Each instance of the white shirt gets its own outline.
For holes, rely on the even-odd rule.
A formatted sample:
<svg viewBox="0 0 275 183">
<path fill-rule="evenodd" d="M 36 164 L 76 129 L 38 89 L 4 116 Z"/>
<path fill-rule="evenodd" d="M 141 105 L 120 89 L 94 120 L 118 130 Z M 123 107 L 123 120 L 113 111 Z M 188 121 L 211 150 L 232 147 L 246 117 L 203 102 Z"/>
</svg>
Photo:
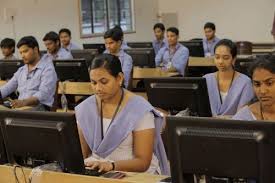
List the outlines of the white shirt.
<svg viewBox="0 0 275 183">
<path fill-rule="evenodd" d="M 221 97 L 222 99 L 222 103 L 224 103 L 225 99 L 228 94 L 228 92 L 220 92 Z"/>
</svg>

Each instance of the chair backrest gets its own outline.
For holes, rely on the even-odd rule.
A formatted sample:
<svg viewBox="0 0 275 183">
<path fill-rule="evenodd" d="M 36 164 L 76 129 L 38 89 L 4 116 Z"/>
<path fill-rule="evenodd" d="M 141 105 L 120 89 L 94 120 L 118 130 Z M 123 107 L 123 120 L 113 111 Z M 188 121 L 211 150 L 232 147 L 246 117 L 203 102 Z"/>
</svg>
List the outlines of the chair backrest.
<svg viewBox="0 0 275 183">
<path fill-rule="evenodd" d="M 252 44 L 253 46 L 252 42 L 246 41 L 238 41 L 237 43 L 236 41 L 237 47 L 237 54 L 240 55 L 252 55 Z"/>
</svg>

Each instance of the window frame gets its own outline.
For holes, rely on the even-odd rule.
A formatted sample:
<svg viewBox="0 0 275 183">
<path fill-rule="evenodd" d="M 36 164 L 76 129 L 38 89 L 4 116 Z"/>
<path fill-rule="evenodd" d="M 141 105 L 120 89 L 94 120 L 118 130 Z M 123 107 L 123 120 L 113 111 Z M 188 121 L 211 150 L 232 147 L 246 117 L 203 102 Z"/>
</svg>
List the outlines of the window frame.
<svg viewBox="0 0 275 183">
<path fill-rule="evenodd" d="M 79 24 L 80 38 L 85 38 L 100 37 L 104 35 L 104 31 L 103 33 L 99 33 L 83 34 L 82 31 L 82 23 L 83 25 L 82 16 L 82 5 L 81 1 L 83 0 L 78 0 L 78 10 L 79 20 Z M 129 34 L 136 33 L 136 29 L 135 10 L 135 0 L 130 0 L 131 2 L 131 8 L 132 22 L 132 26 L 133 30 L 124 31 L 124 34 Z M 109 25 L 109 10 L 107 10 L 107 21 Z M 107 5 L 108 7 L 108 2 Z"/>
</svg>

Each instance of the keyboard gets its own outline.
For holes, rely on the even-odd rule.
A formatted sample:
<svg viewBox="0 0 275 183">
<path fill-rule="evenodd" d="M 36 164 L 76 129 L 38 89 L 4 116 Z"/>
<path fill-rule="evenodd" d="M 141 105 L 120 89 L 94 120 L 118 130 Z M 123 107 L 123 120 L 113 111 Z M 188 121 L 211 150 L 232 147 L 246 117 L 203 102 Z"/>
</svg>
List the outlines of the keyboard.
<svg viewBox="0 0 275 183">
<path fill-rule="evenodd" d="M 84 175 L 91 176 L 100 176 L 104 174 L 105 173 L 107 172 L 98 172 L 98 170 L 86 169 L 85 168 Z"/>
</svg>

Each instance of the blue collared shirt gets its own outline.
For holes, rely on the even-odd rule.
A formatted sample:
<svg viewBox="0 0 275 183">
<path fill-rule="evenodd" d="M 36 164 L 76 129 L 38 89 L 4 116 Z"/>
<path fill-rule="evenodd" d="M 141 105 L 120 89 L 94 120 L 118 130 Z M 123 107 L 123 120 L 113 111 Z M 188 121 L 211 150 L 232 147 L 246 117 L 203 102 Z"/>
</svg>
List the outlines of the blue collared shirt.
<svg viewBox="0 0 275 183">
<path fill-rule="evenodd" d="M 203 40 L 204 53 L 205 57 L 214 56 L 214 50 L 215 46 L 220 40 L 220 39 L 216 37 L 211 41 L 209 42 L 205 37 Z"/>
<path fill-rule="evenodd" d="M 62 47 L 62 49 L 63 47 L 66 51 L 71 52 L 71 50 L 78 50 L 83 49 L 81 47 L 72 42 L 70 42 L 70 43 L 66 48 L 63 44 Z"/>
<path fill-rule="evenodd" d="M 168 43 L 166 39 L 164 39 L 160 41 L 159 41 L 155 39 L 152 43 L 155 54 L 156 56 L 158 52 L 161 48 L 162 48 L 169 45 L 168 44 Z"/>
<path fill-rule="evenodd" d="M 187 64 L 189 57 L 189 50 L 184 46 L 178 43 L 177 42 L 176 48 L 176 52 L 175 50 L 174 54 L 170 54 L 169 50 L 169 46 L 165 46 L 164 48 L 161 48 L 155 58 L 155 60 L 156 66 L 160 66 L 161 64 L 165 67 L 168 68 L 170 63 L 180 74 L 184 76 L 185 72 L 185 68 L 187 65 Z"/>
<path fill-rule="evenodd" d="M 62 60 L 69 59 L 73 59 L 73 57 L 70 52 L 64 49 L 65 48 L 60 48 L 56 54 L 54 55 L 53 55 L 48 52 L 44 55 L 51 60 Z"/>
<path fill-rule="evenodd" d="M 129 55 L 121 48 L 117 56 L 118 56 L 121 63 L 123 74 L 124 72 L 124 84 L 127 89 L 128 86 L 131 78 L 131 74 L 133 67 L 133 61 L 131 56 Z M 110 51 L 109 50 L 105 50 L 104 53 L 106 53 L 110 54 Z"/>
<path fill-rule="evenodd" d="M 43 56 L 34 68 L 29 72 L 28 69 L 28 65 L 26 64 L 18 69 L 14 75 L 5 85 L 0 88 L 1 93 L 3 98 L 6 97 L 13 92 L 17 90 L 19 93 L 19 100 L 27 99 L 31 97 L 36 97 L 40 103 L 48 106 L 52 106 L 56 89 L 57 79 L 57 75 L 54 68 L 53 63 L 45 56 Z"/>
</svg>

